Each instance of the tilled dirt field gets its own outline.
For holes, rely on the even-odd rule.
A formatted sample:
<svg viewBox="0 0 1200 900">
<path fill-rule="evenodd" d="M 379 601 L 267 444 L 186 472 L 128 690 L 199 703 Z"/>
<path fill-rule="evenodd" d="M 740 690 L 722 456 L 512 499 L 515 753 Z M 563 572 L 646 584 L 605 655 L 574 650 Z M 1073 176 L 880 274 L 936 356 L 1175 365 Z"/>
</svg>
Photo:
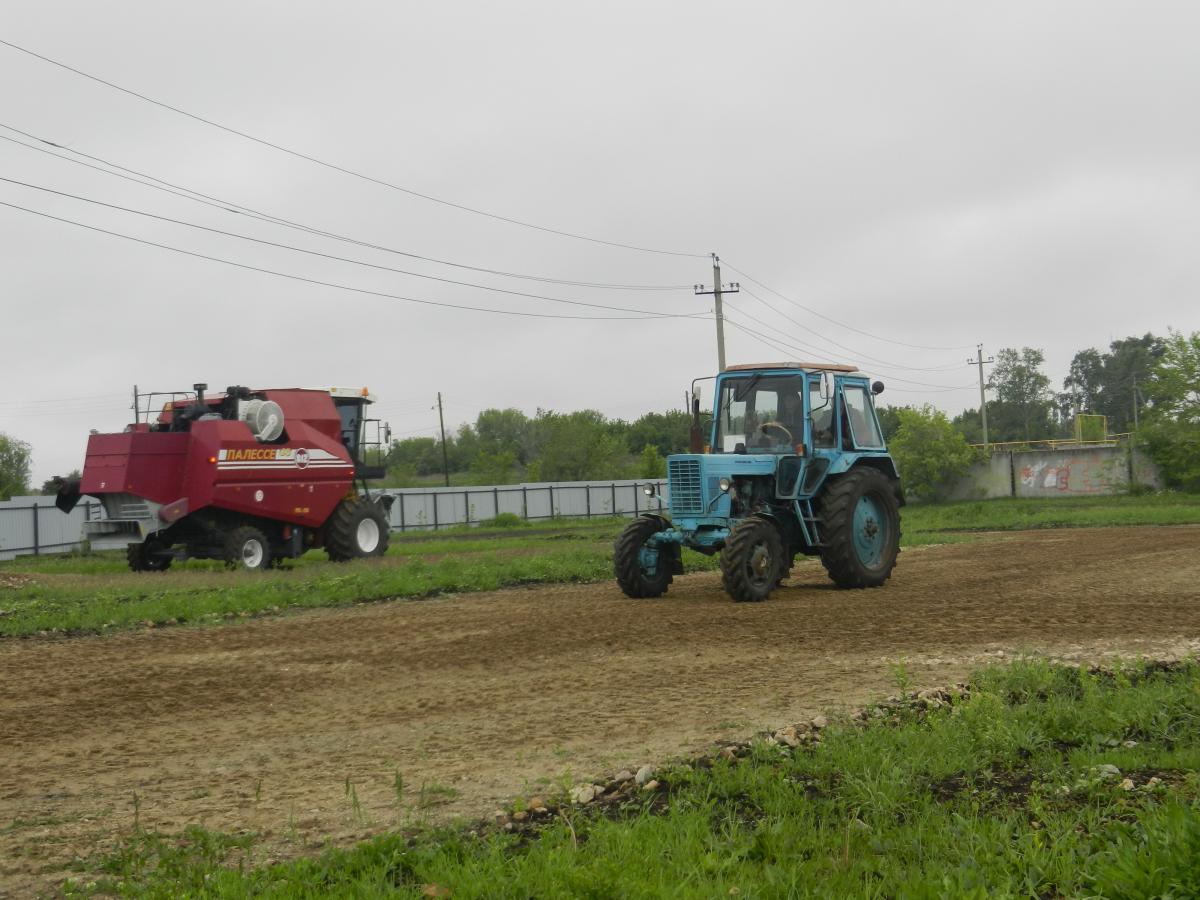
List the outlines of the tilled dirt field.
<svg viewBox="0 0 1200 900">
<path fill-rule="evenodd" d="M 13 640 L 0 643 L 0 894 L 24 895 L 60 882 L 71 859 L 101 851 L 135 824 L 172 831 L 192 823 L 227 831 L 252 830 L 262 835 L 262 859 L 293 855 L 371 835 L 421 816 L 484 815 L 499 802 L 552 781 L 603 774 L 864 702 L 894 691 L 898 659 L 917 687 L 948 683 L 979 663 L 1030 650 L 1077 661 L 1115 654 L 1176 654 L 1200 649 L 1200 527 L 1050 531 L 986 536 L 977 542 L 906 550 L 892 582 L 880 591 L 843 592 L 832 589 L 818 564 L 806 561 L 766 604 L 733 604 L 714 573 L 682 577 L 660 601 L 630 601 L 612 584 L 543 587 L 304 613 L 225 626 L 169 629 L 65 640 Z"/>
</svg>

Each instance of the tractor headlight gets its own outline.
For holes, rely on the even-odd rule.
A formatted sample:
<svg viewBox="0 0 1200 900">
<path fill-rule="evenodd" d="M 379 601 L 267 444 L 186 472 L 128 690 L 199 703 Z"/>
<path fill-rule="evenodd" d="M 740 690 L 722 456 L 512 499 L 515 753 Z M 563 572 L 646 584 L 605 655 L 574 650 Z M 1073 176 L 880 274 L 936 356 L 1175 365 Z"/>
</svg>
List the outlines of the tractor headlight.
<svg viewBox="0 0 1200 900">
<path fill-rule="evenodd" d="M 653 497 L 656 493 L 656 489 L 655 485 L 651 484 L 645 484 L 642 489 L 644 494 L 649 497 Z"/>
<path fill-rule="evenodd" d="M 728 492 L 732 485 L 731 480 L 727 477 L 723 477 L 719 480 L 718 485 L 722 492 Z"/>
</svg>

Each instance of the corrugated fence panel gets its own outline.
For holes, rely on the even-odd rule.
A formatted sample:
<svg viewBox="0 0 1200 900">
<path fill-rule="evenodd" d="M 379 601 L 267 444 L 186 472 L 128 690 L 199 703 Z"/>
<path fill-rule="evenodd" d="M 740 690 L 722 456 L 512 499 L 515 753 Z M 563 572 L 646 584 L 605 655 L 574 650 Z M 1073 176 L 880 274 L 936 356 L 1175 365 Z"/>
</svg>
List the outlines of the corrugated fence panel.
<svg viewBox="0 0 1200 900">
<path fill-rule="evenodd" d="M 612 481 L 608 482 L 564 482 L 493 486 L 388 489 L 384 492 L 395 497 L 390 517 L 393 530 L 440 528 L 464 524 L 477 524 L 501 514 L 510 514 L 532 521 L 546 520 L 555 517 L 582 518 L 637 514 L 658 509 L 658 504 L 642 494 L 643 481 Z M 658 492 L 665 495 L 666 481 L 654 481 Z"/>
<path fill-rule="evenodd" d="M 68 515 L 55 508 L 53 497 L 37 496 L 33 497 L 15 497 L 8 501 L 0 502 L 0 560 L 11 559 L 18 555 L 41 553 L 60 553 L 79 547 L 83 523 L 88 517 L 100 515 L 100 505 L 95 502 L 81 503 Z"/>
</svg>

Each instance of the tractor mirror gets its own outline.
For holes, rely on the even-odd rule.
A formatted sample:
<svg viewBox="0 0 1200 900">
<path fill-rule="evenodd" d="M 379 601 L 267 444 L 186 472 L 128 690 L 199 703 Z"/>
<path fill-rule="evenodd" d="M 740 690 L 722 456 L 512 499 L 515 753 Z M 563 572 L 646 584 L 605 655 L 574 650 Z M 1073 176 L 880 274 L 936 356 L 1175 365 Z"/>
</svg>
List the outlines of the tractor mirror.
<svg viewBox="0 0 1200 900">
<path fill-rule="evenodd" d="M 883 393 L 885 387 L 882 381 L 874 381 L 871 386 L 871 390 L 873 395 L 878 395 Z"/>
</svg>

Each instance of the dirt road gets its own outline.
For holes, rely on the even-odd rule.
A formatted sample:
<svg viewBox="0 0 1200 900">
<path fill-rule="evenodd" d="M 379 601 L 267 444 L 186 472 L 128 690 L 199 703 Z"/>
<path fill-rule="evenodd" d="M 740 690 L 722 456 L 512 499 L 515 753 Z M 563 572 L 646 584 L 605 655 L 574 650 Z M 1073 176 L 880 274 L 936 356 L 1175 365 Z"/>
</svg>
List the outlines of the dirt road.
<svg viewBox="0 0 1200 900">
<path fill-rule="evenodd" d="M 901 656 L 916 686 L 946 683 L 998 654 L 1032 649 L 1075 660 L 1119 653 L 1176 653 L 1200 648 L 1200 527 L 1052 531 L 990 536 L 977 542 L 909 550 L 886 589 L 848 593 L 832 589 L 819 566 L 808 561 L 766 604 L 733 604 L 714 573 L 683 577 L 663 600 L 631 602 L 611 584 L 543 587 L 298 614 L 228 626 L 155 630 L 104 637 L 0 642 L 0 893 L 22 894 L 60 880 L 71 857 L 90 854 L 133 826 L 135 806 L 142 826 L 174 831 L 188 824 L 261 833 L 266 856 L 291 855 L 377 833 L 417 815 L 486 815 L 497 803 L 552 779 L 600 774 L 863 702 L 895 690 L 893 665 Z"/>
</svg>

